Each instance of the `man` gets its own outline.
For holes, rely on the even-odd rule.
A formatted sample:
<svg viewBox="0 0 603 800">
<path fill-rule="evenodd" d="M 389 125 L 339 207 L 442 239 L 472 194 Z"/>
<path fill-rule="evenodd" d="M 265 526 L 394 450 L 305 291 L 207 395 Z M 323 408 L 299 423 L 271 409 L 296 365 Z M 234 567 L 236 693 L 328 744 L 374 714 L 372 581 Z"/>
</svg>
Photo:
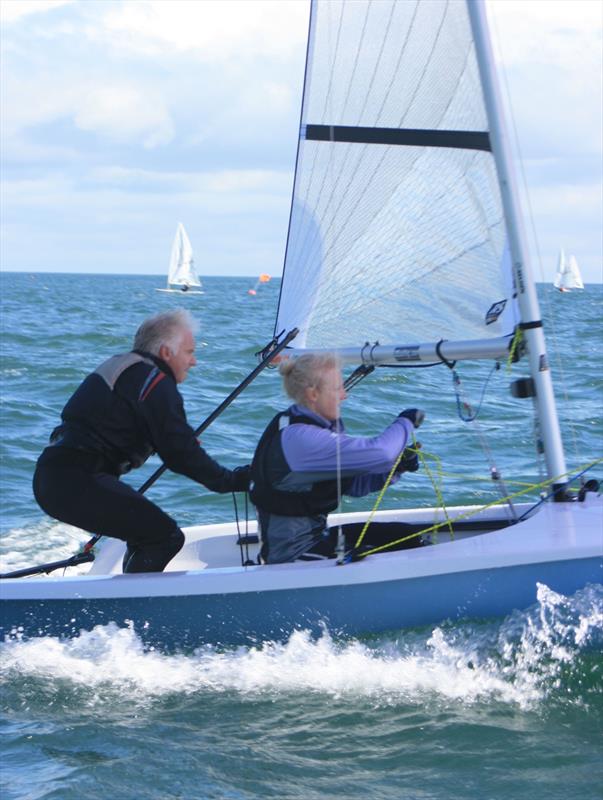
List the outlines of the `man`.
<svg viewBox="0 0 603 800">
<path fill-rule="evenodd" d="M 119 476 L 142 465 L 154 451 L 168 468 L 220 493 L 248 490 L 249 467 L 227 470 L 211 458 L 200 445 L 186 419 L 182 397 L 176 385 L 185 381 L 189 369 L 195 365 L 195 322 L 186 310 L 177 309 L 154 316 L 144 322 L 137 331 L 132 352 L 111 357 L 86 378 L 69 400 L 62 411 L 62 423 L 52 432 L 49 445 L 39 457 L 33 481 L 34 494 L 41 509 L 56 519 L 97 534 L 119 538 L 128 544 L 124 560 L 124 573 L 161 571 L 183 546 L 184 537 L 175 520 L 148 499 L 120 480 Z"/>
</svg>

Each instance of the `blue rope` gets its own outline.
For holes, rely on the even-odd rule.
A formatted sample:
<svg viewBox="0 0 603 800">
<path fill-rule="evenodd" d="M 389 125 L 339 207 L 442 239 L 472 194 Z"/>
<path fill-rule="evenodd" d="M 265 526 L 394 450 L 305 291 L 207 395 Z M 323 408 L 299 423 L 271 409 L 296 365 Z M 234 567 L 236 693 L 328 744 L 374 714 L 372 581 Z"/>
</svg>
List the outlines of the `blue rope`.
<svg viewBox="0 0 603 800">
<path fill-rule="evenodd" d="M 532 507 L 528 509 L 518 518 L 517 522 L 523 521 L 527 515 L 531 514 L 535 509 L 548 500 L 553 497 L 560 490 L 556 489 L 543 497 L 536 503 Z M 579 478 L 595 466 L 594 464 L 589 466 L 574 476 L 574 480 Z"/>
</svg>

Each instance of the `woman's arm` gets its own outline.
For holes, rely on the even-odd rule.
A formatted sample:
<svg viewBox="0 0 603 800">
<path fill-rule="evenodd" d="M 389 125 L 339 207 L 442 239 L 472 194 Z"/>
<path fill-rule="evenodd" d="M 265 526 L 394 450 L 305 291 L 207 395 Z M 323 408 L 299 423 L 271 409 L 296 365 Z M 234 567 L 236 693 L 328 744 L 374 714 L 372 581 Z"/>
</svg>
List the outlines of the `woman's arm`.
<svg viewBox="0 0 603 800">
<path fill-rule="evenodd" d="M 311 425 L 295 424 L 288 426 L 283 432 L 281 441 L 285 457 L 293 472 L 311 473 L 313 480 L 326 480 L 336 476 L 338 463 L 343 477 L 362 476 L 378 478 L 389 472 L 400 452 L 404 450 L 410 440 L 414 425 L 407 418 L 399 417 L 380 434 L 374 437 L 355 437 L 344 434 L 337 434 L 327 429 Z"/>
</svg>

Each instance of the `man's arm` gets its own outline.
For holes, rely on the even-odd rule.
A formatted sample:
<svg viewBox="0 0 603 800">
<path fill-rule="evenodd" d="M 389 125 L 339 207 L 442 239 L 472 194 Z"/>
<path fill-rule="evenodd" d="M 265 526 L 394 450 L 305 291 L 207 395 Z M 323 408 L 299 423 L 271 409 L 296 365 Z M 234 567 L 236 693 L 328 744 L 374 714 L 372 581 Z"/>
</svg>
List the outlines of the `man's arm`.
<svg viewBox="0 0 603 800">
<path fill-rule="evenodd" d="M 218 493 L 226 493 L 232 491 L 244 491 L 248 488 L 249 478 L 249 467 L 242 467 L 232 471 L 223 467 L 204 450 L 196 438 L 193 430 L 187 421 L 182 398 L 171 378 L 165 378 L 139 403 L 156 451 L 168 469 L 184 475 Z"/>
</svg>

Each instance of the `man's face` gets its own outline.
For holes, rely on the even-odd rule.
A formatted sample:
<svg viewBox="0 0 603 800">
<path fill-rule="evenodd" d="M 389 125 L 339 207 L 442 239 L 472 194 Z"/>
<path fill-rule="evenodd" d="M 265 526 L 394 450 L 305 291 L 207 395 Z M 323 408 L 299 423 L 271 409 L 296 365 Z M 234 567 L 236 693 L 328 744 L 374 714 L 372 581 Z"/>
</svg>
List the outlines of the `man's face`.
<svg viewBox="0 0 603 800">
<path fill-rule="evenodd" d="M 175 379 L 177 383 L 183 382 L 186 378 L 189 369 L 196 365 L 197 361 L 195 357 L 195 343 L 194 338 L 190 330 L 186 330 L 178 348 L 173 353 L 168 346 L 162 346 L 160 354 L 162 358 L 170 367 L 174 374 Z"/>
</svg>

